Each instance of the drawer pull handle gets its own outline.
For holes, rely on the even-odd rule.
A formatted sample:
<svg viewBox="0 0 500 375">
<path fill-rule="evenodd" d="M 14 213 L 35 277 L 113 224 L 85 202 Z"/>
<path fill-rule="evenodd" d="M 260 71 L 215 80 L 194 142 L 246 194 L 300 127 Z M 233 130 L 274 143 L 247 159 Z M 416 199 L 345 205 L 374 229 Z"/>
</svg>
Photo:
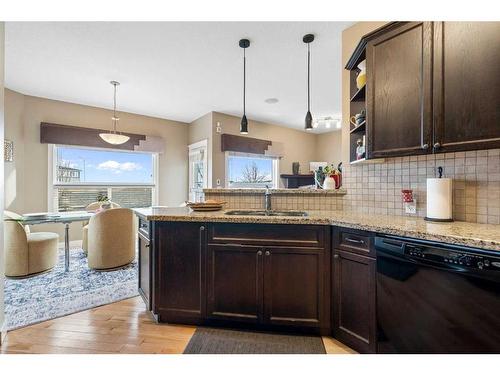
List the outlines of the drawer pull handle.
<svg viewBox="0 0 500 375">
<path fill-rule="evenodd" d="M 366 243 L 362 240 L 353 239 L 348 237 L 347 237 L 344 239 L 348 242 L 359 244 L 363 244 Z"/>
</svg>

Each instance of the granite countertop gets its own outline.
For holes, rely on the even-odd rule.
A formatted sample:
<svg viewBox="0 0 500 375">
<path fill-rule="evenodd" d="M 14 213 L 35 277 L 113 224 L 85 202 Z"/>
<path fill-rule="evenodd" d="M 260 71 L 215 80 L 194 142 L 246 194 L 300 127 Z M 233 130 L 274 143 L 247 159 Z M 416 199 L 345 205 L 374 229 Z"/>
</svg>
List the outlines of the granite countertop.
<svg viewBox="0 0 500 375">
<path fill-rule="evenodd" d="M 290 195 L 343 195 L 347 194 L 347 190 L 343 188 L 327 190 L 321 189 L 292 188 L 285 189 L 268 189 L 272 195 L 281 195 L 285 194 Z M 223 188 L 207 188 L 202 191 L 207 194 L 249 194 L 253 195 L 256 194 L 260 194 L 264 195 L 266 189 L 262 188 L 229 188 L 231 189 Z"/>
<path fill-rule="evenodd" d="M 309 217 L 293 217 L 233 216 L 225 215 L 224 211 L 206 212 L 194 212 L 185 206 L 175 208 L 153 208 L 135 209 L 136 213 L 150 220 L 163 221 L 226 222 L 249 223 L 303 224 L 331 225 L 378 232 L 388 234 L 443 242 L 447 243 L 500 251 L 500 225 L 470 223 L 457 221 L 450 223 L 442 223 L 426 222 L 423 218 L 400 216 L 372 215 L 339 211 L 308 211 Z"/>
</svg>

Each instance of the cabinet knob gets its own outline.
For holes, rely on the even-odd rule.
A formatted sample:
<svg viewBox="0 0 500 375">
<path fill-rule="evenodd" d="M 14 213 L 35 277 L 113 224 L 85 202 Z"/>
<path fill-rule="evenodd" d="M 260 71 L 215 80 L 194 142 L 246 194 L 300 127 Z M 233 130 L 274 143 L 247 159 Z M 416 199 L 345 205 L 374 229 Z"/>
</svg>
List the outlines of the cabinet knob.
<svg viewBox="0 0 500 375">
<path fill-rule="evenodd" d="M 438 142 L 437 142 L 433 145 L 434 149 L 438 149 L 441 148 L 441 144 Z"/>
<path fill-rule="evenodd" d="M 149 248 L 150 246 L 150 244 L 146 244 L 145 247 L 145 248 Z"/>
<path fill-rule="evenodd" d="M 338 259 L 339 257 L 339 255 L 338 254 L 334 254 L 334 259 Z"/>
<path fill-rule="evenodd" d="M 271 255 L 270 254 L 270 251 L 266 251 L 265 254 L 267 256 Z"/>
<path fill-rule="evenodd" d="M 257 253 L 258 256 L 262 256 L 262 251 L 259 250 Z"/>
<path fill-rule="evenodd" d="M 204 226 L 200 226 L 200 231 L 204 231 L 205 229 L 205 227 Z"/>
<path fill-rule="evenodd" d="M 426 143 L 422 145 L 422 149 L 427 150 L 429 148 L 429 144 L 427 143 Z"/>
</svg>

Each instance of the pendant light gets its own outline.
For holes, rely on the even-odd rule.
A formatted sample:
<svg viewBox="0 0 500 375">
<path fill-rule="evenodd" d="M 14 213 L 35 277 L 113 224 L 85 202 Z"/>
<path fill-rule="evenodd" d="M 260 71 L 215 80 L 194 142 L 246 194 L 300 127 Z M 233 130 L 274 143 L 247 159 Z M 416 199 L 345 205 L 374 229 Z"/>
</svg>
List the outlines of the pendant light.
<svg viewBox="0 0 500 375">
<path fill-rule="evenodd" d="M 305 130 L 310 131 L 313 129 L 313 119 L 310 110 L 310 43 L 314 41 L 314 34 L 306 34 L 303 38 L 303 42 L 307 44 L 307 113 L 305 119 Z"/>
<path fill-rule="evenodd" d="M 117 117 L 116 110 L 116 88 L 121 84 L 116 81 L 111 81 L 110 84 L 113 85 L 114 89 L 113 113 L 112 121 L 113 123 L 113 131 L 106 133 L 100 133 L 99 136 L 106 142 L 110 144 L 117 145 L 124 144 L 131 138 L 116 131 L 117 124 L 118 120 L 119 122 L 119 117 Z"/>
<path fill-rule="evenodd" d="M 243 50 L 243 115 L 241 120 L 240 129 L 240 134 L 248 134 L 248 122 L 246 116 L 246 52 L 245 54 L 246 48 L 250 47 L 250 41 L 247 39 L 242 39 L 239 41 L 239 45 Z"/>
</svg>

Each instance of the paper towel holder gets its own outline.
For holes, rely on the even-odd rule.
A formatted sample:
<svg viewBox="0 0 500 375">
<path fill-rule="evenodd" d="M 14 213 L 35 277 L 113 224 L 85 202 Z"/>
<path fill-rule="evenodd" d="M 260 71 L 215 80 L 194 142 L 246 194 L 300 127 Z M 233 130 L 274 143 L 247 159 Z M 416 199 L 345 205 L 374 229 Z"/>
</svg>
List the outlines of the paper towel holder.
<svg viewBox="0 0 500 375">
<path fill-rule="evenodd" d="M 452 218 L 441 219 L 437 218 L 431 218 L 426 216 L 425 215 L 424 220 L 428 221 L 439 222 L 452 222 L 455 220 Z M 438 178 L 442 178 L 443 172 L 443 167 L 439 166 L 438 169 Z"/>
</svg>

